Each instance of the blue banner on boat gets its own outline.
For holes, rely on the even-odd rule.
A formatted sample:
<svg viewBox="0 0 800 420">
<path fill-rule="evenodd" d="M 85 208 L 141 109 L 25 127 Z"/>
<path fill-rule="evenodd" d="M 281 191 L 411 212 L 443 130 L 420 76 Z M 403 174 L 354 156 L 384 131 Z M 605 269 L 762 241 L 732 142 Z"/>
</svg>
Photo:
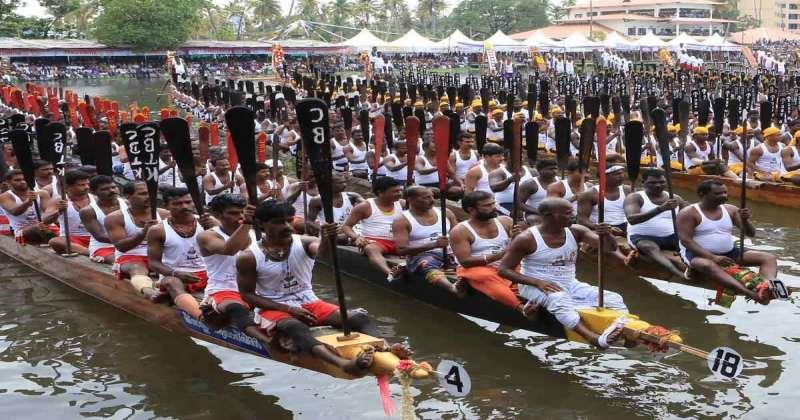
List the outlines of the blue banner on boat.
<svg viewBox="0 0 800 420">
<path fill-rule="evenodd" d="M 182 310 L 178 309 L 177 311 L 184 325 L 189 329 L 197 333 L 220 340 L 249 352 L 257 354 L 267 358 L 271 358 L 270 353 L 260 341 L 241 332 L 228 327 L 215 331 L 210 329 L 202 322 L 192 317 Z"/>
</svg>

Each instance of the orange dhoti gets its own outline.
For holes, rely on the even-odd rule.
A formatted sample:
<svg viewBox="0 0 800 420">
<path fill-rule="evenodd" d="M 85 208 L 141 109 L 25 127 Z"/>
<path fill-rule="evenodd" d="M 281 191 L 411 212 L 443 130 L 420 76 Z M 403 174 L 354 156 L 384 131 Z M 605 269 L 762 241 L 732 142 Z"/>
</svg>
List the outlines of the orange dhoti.
<svg viewBox="0 0 800 420">
<path fill-rule="evenodd" d="M 474 289 L 486 295 L 493 300 L 501 303 L 511 308 L 518 309 L 521 303 L 517 295 L 517 288 L 516 284 L 504 278 L 499 275 L 496 268 L 491 266 L 482 266 L 467 268 L 459 266 L 456 270 L 456 276 L 465 281 Z"/>
</svg>

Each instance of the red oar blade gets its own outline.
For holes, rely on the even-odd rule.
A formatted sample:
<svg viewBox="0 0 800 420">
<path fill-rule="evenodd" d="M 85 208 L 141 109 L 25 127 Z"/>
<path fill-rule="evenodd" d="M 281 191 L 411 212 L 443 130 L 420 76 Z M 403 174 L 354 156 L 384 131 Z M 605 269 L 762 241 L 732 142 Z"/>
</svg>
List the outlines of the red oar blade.
<svg viewBox="0 0 800 420">
<path fill-rule="evenodd" d="M 450 121 L 448 117 L 442 116 L 438 116 L 433 119 L 433 136 L 435 141 L 437 166 L 439 179 L 440 190 L 443 192 L 445 188 L 447 180 L 447 166 L 449 154 L 450 130 Z"/>
</svg>

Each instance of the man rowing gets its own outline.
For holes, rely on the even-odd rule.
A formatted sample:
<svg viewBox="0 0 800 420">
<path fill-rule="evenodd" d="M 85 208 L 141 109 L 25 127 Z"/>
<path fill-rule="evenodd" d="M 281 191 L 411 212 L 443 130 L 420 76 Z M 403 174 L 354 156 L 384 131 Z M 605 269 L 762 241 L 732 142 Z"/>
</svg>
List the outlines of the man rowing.
<svg viewBox="0 0 800 420">
<path fill-rule="evenodd" d="M 211 226 L 214 222 L 206 213 L 198 219 L 195 214 L 195 207 L 188 190 L 181 188 L 163 190 L 162 196 L 170 216 L 149 229 L 147 233 L 148 259 L 150 270 L 161 276 L 157 284 L 162 294 L 166 292 L 177 307 L 183 310 L 193 317 L 199 319 L 201 314 L 198 303 L 192 294 L 202 292 L 207 284 L 207 269 L 198 248 L 197 239 L 205 226 Z"/>
<path fill-rule="evenodd" d="M 531 305 L 526 308 L 517 296 L 518 290 L 515 283 L 500 276 L 498 272 L 499 261 L 503 258 L 511 238 L 517 232 L 510 218 L 502 215 L 498 216 L 494 196 L 486 191 L 475 191 L 465 195 L 461 202 L 462 207 L 469 215 L 469 219 L 458 224 L 450 231 L 450 241 L 454 255 L 458 263 L 456 274 L 459 279 L 465 281 L 471 287 L 497 302 L 528 315 L 535 309 L 537 305 Z"/>
<path fill-rule="evenodd" d="M 443 270 L 449 256 L 442 251 L 449 247 L 449 241 L 447 236 L 442 234 L 442 215 L 440 209 L 434 207 L 435 201 L 432 190 L 422 186 L 411 186 L 406 191 L 406 199 L 409 209 L 402 212 L 402 216 L 395 219 L 393 223 L 392 231 L 395 241 L 398 255 L 407 257 L 406 271 L 414 275 L 420 275 L 429 283 L 445 289 L 453 293 L 457 292 L 455 285 L 450 282 Z M 450 210 L 446 210 L 445 230 L 449 232 L 451 227 L 458 221 Z"/>
<path fill-rule="evenodd" d="M 400 267 L 390 268 L 384 255 L 397 255 L 397 250 L 392 228 L 394 220 L 402 215 L 402 185 L 392 178 L 388 177 L 377 177 L 372 184 L 372 188 L 375 198 L 370 198 L 354 207 L 342 228 L 343 233 L 366 255 L 370 262 L 384 273 L 389 281 L 393 280 L 395 274 L 399 273 Z M 360 234 L 355 233 L 354 228 L 358 223 L 360 227 Z"/>
<path fill-rule="evenodd" d="M 492 193 L 489 178 L 489 174 L 502 166 L 504 159 L 504 155 L 505 151 L 503 147 L 497 144 L 487 143 L 482 150 L 483 158 L 475 165 L 466 172 L 464 185 L 466 193 L 478 190 L 484 191 Z"/>
<path fill-rule="evenodd" d="M 458 147 L 450 154 L 448 162 L 451 167 L 454 168 L 456 178 L 458 178 L 463 184 L 465 181 L 466 175 L 469 170 L 478 163 L 479 158 L 477 153 L 474 149 L 474 136 L 469 133 L 465 132 L 460 134 L 457 140 Z"/>
<path fill-rule="evenodd" d="M 500 166 L 489 173 L 489 182 L 491 191 L 495 194 L 497 208 L 500 213 L 506 215 L 511 215 L 514 204 L 514 182 L 518 180 L 520 185 L 534 179 L 528 168 L 523 166 L 521 172 L 516 176 L 509 171 L 505 166 Z"/>
<path fill-rule="evenodd" d="M 127 200 L 128 205 L 105 216 L 104 224 L 108 237 L 115 249 L 115 258 L 113 270 L 119 279 L 128 279 L 136 291 L 149 298 L 153 298 L 157 293 L 152 280 L 149 276 L 149 263 L 147 255 L 148 247 L 146 238 L 149 230 L 163 219 L 169 217 L 169 211 L 157 208 L 155 221 L 151 217 L 151 202 L 146 182 L 138 180 L 125 185 L 122 190 L 123 195 Z"/>
<path fill-rule="evenodd" d="M 773 127 L 768 127 L 762 132 L 763 142 L 748 155 L 747 168 L 748 176 L 758 180 L 780 182 L 782 181 L 800 185 L 800 170 L 787 171 L 783 164 L 783 160 L 782 151 L 784 147 L 779 141 L 780 133 L 780 129 Z"/>
<path fill-rule="evenodd" d="M 611 226 L 611 233 L 615 236 L 624 236 L 627 229 L 627 221 L 624 206 L 625 199 L 632 191 L 630 186 L 623 184 L 625 177 L 625 168 L 620 165 L 611 165 L 606 170 L 606 188 L 604 200 L 604 222 Z M 598 187 L 596 186 L 581 194 L 578 198 L 578 212 L 577 219 L 578 223 L 596 231 L 599 213 L 597 204 L 599 199 Z"/>
<path fill-rule="evenodd" d="M 58 183 L 55 175 L 54 174 L 54 167 L 52 163 L 45 160 L 35 160 L 34 164 L 35 190 L 41 190 L 47 188 L 52 198 L 60 197 L 60 193 L 58 189 Z"/>
<path fill-rule="evenodd" d="M 547 196 L 549 186 L 558 183 L 557 172 L 557 162 L 551 159 L 542 159 L 536 162 L 536 168 L 538 172 L 538 176 L 525 180 L 520 184 L 519 191 L 519 200 L 522 207 L 526 214 L 526 219 L 529 225 L 537 224 L 540 219 L 538 216 L 538 206 Z"/>
<path fill-rule="evenodd" d="M 729 170 L 739 176 L 744 168 L 744 154 L 745 146 L 748 156 L 757 146 L 757 142 L 754 136 L 753 130 L 749 127 L 745 133 L 741 126 L 735 128 L 730 140 L 723 142 L 724 152 L 727 152 L 727 163 Z"/>
<path fill-rule="evenodd" d="M 577 200 L 580 195 L 591 187 L 590 183 L 586 182 L 586 169 L 581 170 L 579 162 L 573 159 L 568 162 L 566 169 L 566 178 L 558 182 L 552 182 L 547 187 L 547 197 L 554 197 L 563 198 L 572 203 L 574 213 L 577 214 L 577 209 L 578 205 Z"/>
<path fill-rule="evenodd" d="M 667 184 L 664 172 L 661 168 L 646 168 L 642 173 L 642 182 L 644 190 L 630 194 L 625 198 L 624 207 L 628 225 L 627 235 L 629 243 L 639 253 L 649 258 L 662 268 L 681 279 L 685 278 L 684 272 L 685 268 L 680 259 L 675 253 L 679 251 L 678 238 L 675 232 L 671 214 L 673 209 L 677 211 L 688 205 L 678 194 L 671 199 L 665 189 Z"/>
<path fill-rule="evenodd" d="M 310 354 L 355 376 L 363 376 L 372 363 L 374 350 L 368 347 L 353 360 L 344 359 L 315 338 L 308 327 L 325 325 L 342 327 L 342 319 L 338 306 L 319 299 L 313 291 L 312 282 L 312 273 L 316 258 L 324 252 L 330 241 L 308 236 L 295 235 L 291 225 L 294 209 L 291 205 L 275 201 L 265 201 L 255 210 L 254 221 L 263 233 L 262 239 L 236 256 L 236 266 L 238 287 L 244 302 L 255 309 L 257 324 L 270 335 L 277 334 L 290 339 L 297 352 Z M 372 328 L 369 318 L 363 311 L 354 310 L 348 313 L 349 326 L 354 330 L 369 333 Z M 335 235 L 336 224 L 326 224 L 322 229 L 324 236 Z M 408 357 L 408 349 L 393 346 L 392 351 L 402 357 Z"/>
<path fill-rule="evenodd" d="M 435 141 L 431 138 L 424 140 L 422 144 L 423 153 L 415 157 L 414 180 L 416 184 L 426 187 L 439 188 L 439 182 L 438 167 L 435 165 L 437 152 Z M 448 164 L 447 175 L 450 180 L 447 184 L 445 193 L 447 197 L 454 200 L 458 200 L 463 194 L 463 187 L 460 181 Z"/>
<path fill-rule="evenodd" d="M 34 202 L 42 208 L 42 203 L 48 202 L 50 198 L 48 192 L 43 190 L 37 191 L 31 191 L 21 170 L 14 169 L 5 174 L 5 181 L 9 189 L 0 195 L 0 206 L 8 218 L 16 240 L 23 244 L 46 244 L 54 235 L 52 223 L 56 221 L 58 213 L 45 214 L 41 221 L 38 220 Z"/>
<path fill-rule="evenodd" d="M 687 168 L 687 173 L 691 175 L 719 175 L 731 178 L 737 179 L 736 174 L 729 169 L 718 157 L 713 144 L 709 141 L 709 129 L 706 127 L 695 127 L 693 130 L 692 138 L 687 141 L 684 149 L 687 160 L 686 164 Z"/>
<path fill-rule="evenodd" d="M 765 280 L 775 280 L 777 275 L 777 258 L 772 254 L 760 251 L 746 250 L 740 256 L 740 249 L 734 245 L 732 234 L 734 225 L 752 238 L 756 231 L 750 220 L 751 213 L 748 208 L 740 208 L 727 203 L 727 187 L 720 180 L 710 179 L 702 181 L 696 190 L 701 201 L 681 210 L 677 218 L 678 237 L 680 241 L 682 258 L 689 267 L 687 274 L 689 279 L 696 279 L 703 276 L 717 283 L 721 288 L 730 289 L 762 304 L 767 304 L 771 299 L 769 287 L 755 285 L 754 290 L 750 289 L 727 273 L 724 269 L 739 263 L 745 266 L 759 266 L 759 272 Z"/>
<path fill-rule="evenodd" d="M 540 224 L 529 228 L 514 238 L 500 262 L 498 273 L 505 278 L 519 284 L 520 295 L 529 301 L 545 308 L 566 328 L 573 331 L 598 348 L 604 349 L 621 336 L 624 317 L 619 318 L 600 334 L 593 331 L 581 321 L 578 309 L 595 307 L 598 301 L 599 291 L 597 287 L 578 281 L 575 277 L 577 257 L 580 243 L 585 242 L 598 250 L 600 245 L 599 235 L 605 235 L 604 248 L 599 252 L 614 253 L 618 247 L 611 233 L 611 225 L 604 223 L 596 225 L 595 231 L 581 225 L 572 224 L 573 216 L 571 203 L 561 198 L 547 198 L 538 206 L 542 220 Z M 604 291 L 605 306 L 623 313 L 628 312 L 621 296 L 613 292 Z M 521 273 L 515 270 L 521 263 Z"/>
<path fill-rule="evenodd" d="M 213 197 L 221 193 L 226 192 L 237 194 L 246 194 L 244 186 L 244 178 L 230 169 L 230 162 L 224 153 L 220 153 L 210 159 L 212 171 L 203 178 L 203 186 L 206 198 L 206 205 L 210 202 Z"/>
<path fill-rule="evenodd" d="M 113 178 L 105 175 L 96 175 L 90 179 L 90 191 L 97 198 L 86 207 L 80 210 L 79 215 L 82 222 L 86 229 L 91 235 L 88 249 L 90 258 L 95 262 L 109 264 L 113 264 L 115 257 L 115 248 L 107 233 L 104 223 L 106 216 L 118 210 L 127 207 L 124 201 L 119 197 L 118 190 Z"/>
<path fill-rule="evenodd" d="M 332 176 L 332 187 L 333 195 L 332 199 L 333 211 L 333 222 L 341 225 L 345 223 L 355 205 L 364 201 L 364 199 L 360 194 L 346 191 L 347 185 L 347 181 L 344 175 L 335 172 Z M 309 219 L 308 224 L 312 226 L 312 231 L 319 232 L 320 227 L 318 221 L 322 220 L 323 207 L 322 198 L 318 195 L 309 201 L 308 206 Z M 346 237 L 341 238 L 346 240 Z"/>
<path fill-rule="evenodd" d="M 348 146 L 345 146 L 344 150 L 344 154 L 347 159 L 347 162 L 350 174 L 355 177 L 367 180 L 369 172 L 369 165 L 367 162 L 367 157 L 369 150 L 369 146 L 365 143 L 363 135 L 360 127 L 355 127 L 351 129 L 351 140 Z"/>
<path fill-rule="evenodd" d="M 89 256 L 89 245 L 91 236 L 83 224 L 79 215 L 80 210 L 89 206 L 93 200 L 89 193 L 89 185 L 90 175 L 82 171 L 73 170 L 66 173 L 64 177 L 66 197 L 52 197 L 48 204 L 43 219 L 49 220 L 53 213 L 58 214 L 59 236 L 52 238 L 49 242 L 50 247 L 58 253 L 62 254 L 66 252 L 66 229 L 64 217 L 66 217 L 69 228 L 71 251 L 82 255 Z"/>
</svg>

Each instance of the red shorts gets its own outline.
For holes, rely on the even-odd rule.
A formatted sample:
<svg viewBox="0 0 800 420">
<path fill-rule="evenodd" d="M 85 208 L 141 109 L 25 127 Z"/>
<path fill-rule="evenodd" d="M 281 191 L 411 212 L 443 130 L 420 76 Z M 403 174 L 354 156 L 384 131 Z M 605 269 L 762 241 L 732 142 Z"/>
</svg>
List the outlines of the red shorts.
<svg viewBox="0 0 800 420">
<path fill-rule="evenodd" d="M 321 300 L 317 300 L 301 305 L 301 307 L 312 313 L 318 321 L 314 325 L 319 325 L 332 314 L 339 310 L 339 306 Z M 262 328 L 268 331 L 272 330 L 280 320 L 293 317 L 289 313 L 281 311 L 268 310 L 264 310 L 257 313 L 256 320 Z"/>
<path fill-rule="evenodd" d="M 188 293 L 202 292 L 205 288 L 207 284 L 208 276 L 206 271 L 199 272 L 195 272 L 191 273 L 201 279 L 194 283 L 185 283 L 184 286 Z M 162 286 L 160 288 L 160 292 L 167 292 L 166 287 Z"/>
<path fill-rule="evenodd" d="M 13 234 L 9 221 L 6 215 L 0 215 L 0 235 L 5 236 L 12 236 Z"/>
<path fill-rule="evenodd" d="M 70 235 L 70 243 L 76 245 L 81 246 L 88 249 L 91 237 L 91 236 L 74 235 Z"/>
<path fill-rule="evenodd" d="M 381 250 L 381 253 L 385 255 L 390 254 L 395 255 L 397 254 L 396 243 L 392 240 L 385 239 L 381 238 L 367 237 L 365 235 L 365 239 L 366 239 L 378 245 Z"/>
<path fill-rule="evenodd" d="M 144 267 L 149 271 L 149 262 L 147 256 L 133 255 L 121 255 L 116 258 L 114 266 L 111 270 L 116 273 L 119 280 L 124 280 L 125 274 L 120 271 L 121 265 L 127 264 L 131 264 L 140 265 Z"/>
<path fill-rule="evenodd" d="M 109 256 L 114 254 L 115 250 L 116 249 L 113 246 L 109 247 L 100 248 L 94 251 L 91 255 L 91 257 L 96 257 L 105 258 Z"/>
<path fill-rule="evenodd" d="M 208 296 L 208 303 L 211 304 L 214 309 L 218 311 L 217 307 L 222 304 L 229 301 L 233 301 L 238 303 L 249 309 L 249 305 L 244 301 L 239 293 L 235 291 L 226 290 L 213 293 Z"/>
<path fill-rule="evenodd" d="M 51 224 L 47 226 L 51 233 L 52 233 L 56 236 L 59 236 L 60 234 L 60 228 L 59 226 L 54 224 Z"/>
</svg>

